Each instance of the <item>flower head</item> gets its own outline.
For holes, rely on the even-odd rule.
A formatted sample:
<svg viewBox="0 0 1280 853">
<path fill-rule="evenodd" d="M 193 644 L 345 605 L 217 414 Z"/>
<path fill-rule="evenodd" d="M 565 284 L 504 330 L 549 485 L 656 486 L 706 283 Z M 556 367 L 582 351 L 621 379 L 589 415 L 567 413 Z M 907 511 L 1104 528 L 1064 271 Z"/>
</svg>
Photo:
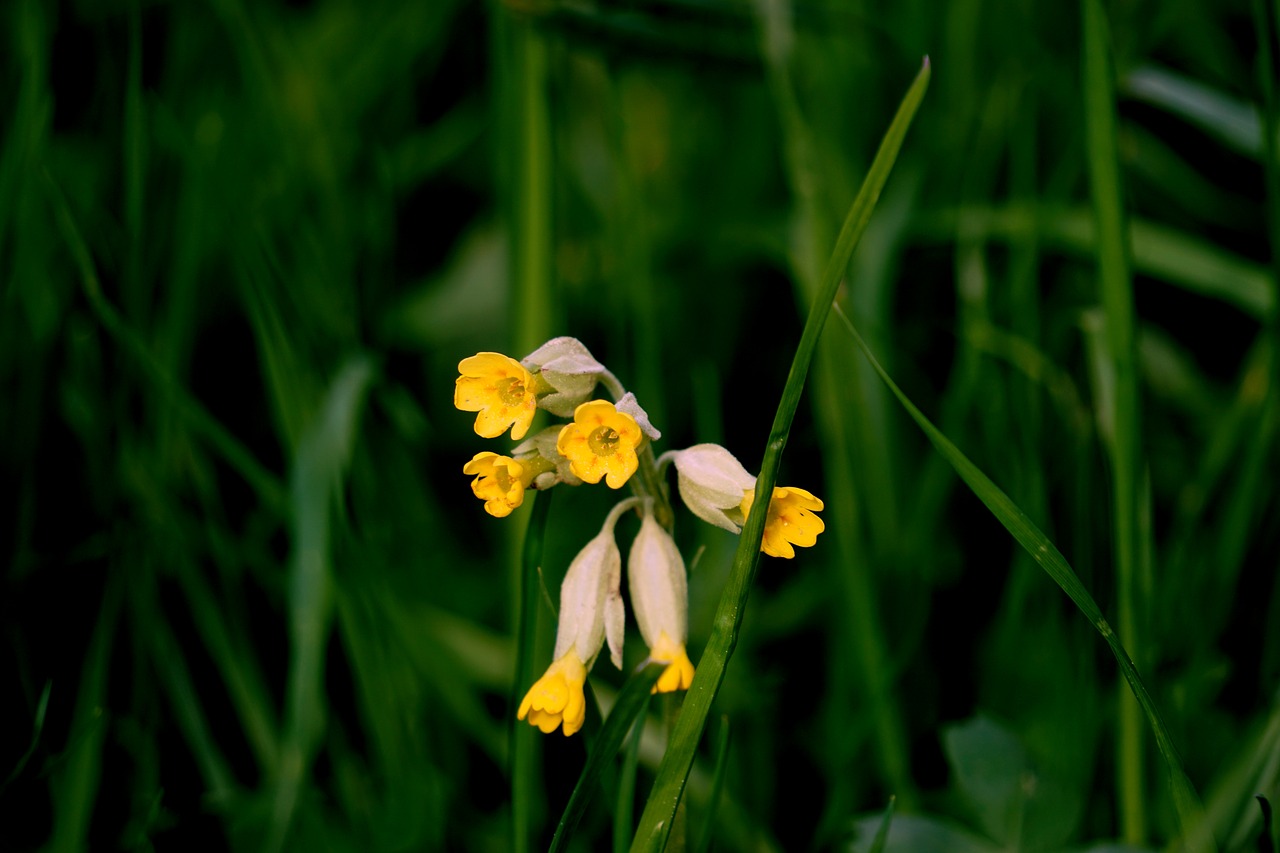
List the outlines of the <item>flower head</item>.
<svg viewBox="0 0 1280 853">
<path fill-rule="evenodd" d="M 486 451 L 478 453 L 463 468 L 463 474 L 474 475 L 472 489 L 477 498 L 485 501 L 484 510 L 494 517 L 503 518 L 523 503 L 524 495 L 536 476 L 553 468 L 552 464 L 538 457 L 522 458 L 515 459 Z"/>
<path fill-rule="evenodd" d="M 570 736 L 581 728 L 585 718 L 585 700 L 583 687 L 587 670 L 573 648 L 553 662 L 542 677 L 527 692 L 518 710 L 517 718 L 523 720 L 527 718 L 529 723 L 537 727 L 545 734 L 549 734 L 562 724 L 564 736 Z"/>
<path fill-rule="evenodd" d="M 742 509 L 743 493 L 754 488 L 756 480 L 729 451 L 719 445 L 707 443 L 696 445 L 671 454 L 677 470 L 678 486 L 682 500 L 689 510 L 704 521 L 738 534 L 745 520 L 745 513 Z"/>
<path fill-rule="evenodd" d="M 477 434 L 486 438 L 493 438 L 503 434 L 510 427 L 512 440 L 520 440 L 528 431 L 537 407 L 534 376 L 517 361 L 499 353 L 483 352 L 460 361 L 458 368 L 460 375 L 456 381 L 454 399 L 455 407 L 464 411 L 478 412 L 474 427 Z"/>
<path fill-rule="evenodd" d="M 557 439 L 557 452 L 569 460 L 573 474 L 588 483 L 597 484 L 603 476 L 608 486 L 614 489 L 621 488 L 638 468 L 638 459 L 636 450 L 644 436 L 634 417 L 616 410 L 615 405 L 607 401 L 599 400 L 578 405 L 574 413 L 574 421 L 564 426 Z"/>
<path fill-rule="evenodd" d="M 654 692 L 671 692 L 678 689 L 687 689 L 692 680 L 694 670 L 686 652 L 688 599 L 686 569 L 675 542 L 657 522 L 647 508 L 645 515 L 628 557 L 628 569 L 632 606 L 642 635 L 650 648 L 650 660 L 669 663 L 654 688 Z"/>
<path fill-rule="evenodd" d="M 817 535 L 825 530 L 824 522 L 814 513 L 823 509 L 823 502 L 807 491 L 793 487 L 776 487 L 770 501 L 761 550 L 767 555 L 791 559 L 796 555 L 793 546 L 808 547 L 815 545 Z M 741 511 L 744 518 L 749 513 L 754 500 L 754 491 L 747 490 L 741 502 Z"/>
</svg>

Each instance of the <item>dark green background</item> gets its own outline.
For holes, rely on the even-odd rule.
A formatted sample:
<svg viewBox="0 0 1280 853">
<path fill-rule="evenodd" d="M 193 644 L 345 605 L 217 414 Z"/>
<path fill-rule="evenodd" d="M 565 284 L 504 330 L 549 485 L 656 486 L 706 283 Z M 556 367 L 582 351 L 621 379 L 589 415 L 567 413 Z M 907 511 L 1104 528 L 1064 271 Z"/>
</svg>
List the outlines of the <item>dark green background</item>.
<svg viewBox="0 0 1280 853">
<path fill-rule="evenodd" d="M 1110 617 L 1117 612 L 1108 416 L 1094 365 L 1106 363 L 1085 136 L 1080 7 L 1032 0 L 875 3 L 680 0 L 619 2 L 12 2 L 0 6 L 0 481 L 5 734 L 0 740 L 0 847 L 512 850 L 509 735 L 517 557 L 528 513 L 488 518 L 460 470 L 475 452 L 511 446 L 478 438 L 451 400 L 457 361 L 482 349 L 522 356 L 553 335 L 576 335 L 636 394 L 664 435 L 657 451 L 715 440 L 756 470 L 817 275 L 893 111 L 927 53 L 934 78 L 839 299 L 906 393 L 1058 544 Z M 897 798 L 896 849 L 1008 849 L 1064 850 L 1124 837 L 1156 849 L 1179 833 L 1158 754 L 1142 741 L 1139 829 L 1121 821 L 1116 777 L 1118 676 L 1104 643 L 927 444 L 832 320 L 778 478 L 824 497 L 827 533 L 792 562 L 766 558 L 716 711 L 732 721 L 727 787 L 711 822 L 717 849 L 844 849 L 859 819 Z M 1259 54 L 1267 4 L 1140 0 L 1106 5 L 1117 84 L 1119 161 L 1131 225 L 1140 392 L 1140 467 L 1150 480 L 1130 649 L 1169 725 L 1222 849 L 1251 849 L 1261 825 L 1253 794 L 1278 795 L 1280 628 L 1276 295 L 1260 117 L 1268 74 Z M 737 540 L 680 512 L 675 531 L 691 568 L 690 649 L 699 656 Z M 543 563 L 549 592 L 610 507 L 606 488 L 556 491 Z M 584 739 L 543 738 L 528 841 L 544 846 L 583 764 Z M 579 831 L 578 850 L 607 848 L 615 805 L 598 797 Z M 687 794 L 690 839 L 708 823 L 709 747 Z M 644 747 L 637 791 L 642 805 L 659 747 Z M 591 680 L 611 696 L 623 678 L 602 660 Z M 536 667 L 547 663 L 553 620 L 545 607 Z M 627 667 L 645 654 L 632 627 Z"/>
</svg>

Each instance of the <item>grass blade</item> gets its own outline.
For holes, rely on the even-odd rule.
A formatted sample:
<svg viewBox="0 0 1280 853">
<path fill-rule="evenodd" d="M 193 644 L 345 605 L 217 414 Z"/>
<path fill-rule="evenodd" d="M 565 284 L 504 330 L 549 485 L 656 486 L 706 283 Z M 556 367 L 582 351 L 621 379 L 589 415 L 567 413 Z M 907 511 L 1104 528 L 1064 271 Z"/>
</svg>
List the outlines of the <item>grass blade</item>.
<svg viewBox="0 0 1280 853">
<path fill-rule="evenodd" d="M 647 711 L 647 706 L 640 711 L 632 728 L 632 733 L 626 747 L 621 768 L 616 803 L 613 839 L 613 850 L 617 853 L 625 853 L 629 846 L 631 836 L 634 829 L 634 793 L 639 760 L 639 754 L 644 732 L 644 722 Z"/>
<path fill-rule="evenodd" d="M 1208 831 L 1199 798 L 1181 763 L 1177 750 L 1157 708 L 1130 657 L 1094 600 L 1063 555 L 1022 510 L 921 413 L 882 367 L 851 322 L 837 306 L 836 313 L 877 373 L 935 447 L 1002 525 L 1067 595 L 1107 642 L 1141 708 L 1145 713 L 1167 767 L 1169 779 L 1184 838 L 1191 850 L 1216 850 Z"/>
<path fill-rule="evenodd" d="M 731 730 L 729 718 L 725 715 L 721 720 L 715 755 L 715 768 L 711 791 L 707 803 L 707 809 L 704 819 L 703 831 L 698 845 L 695 849 L 696 853 L 709 853 L 715 836 L 715 818 L 727 771 L 727 764 Z"/>
<path fill-rule="evenodd" d="M 1116 107 L 1108 25 L 1100 0 L 1083 0 L 1083 51 L 1086 154 L 1097 229 L 1097 252 L 1100 294 L 1105 316 L 1107 364 L 1102 367 L 1114 378 L 1112 404 L 1105 407 L 1113 422 L 1103 432 L 1111 458 L 1113 478 L 1114 555 L 1120 633 L 1140 662 L 1146 659 L 1146 600 L 1140 562 L 1140 484 L 1144 467 L 1141 437 L 1141 399 L 1138 392 L 1133 291 L 1129 263 L 1129 232 L 1122 199 L 1116 124 Z M 1117 779 L 1119 808 L 1124 839 L 1135 846 L 1145 843 L 1148 831 L 1144 795 L 1144 744 L 1140 710 L 1123 685 L 1118 685 Z"/>
<path fill-rule="evenodd" d="M 817 342 L 852 253 L 868 223 L 916 111 L 928 87 L 931 69 L 927 59 L 900 105 L 859 192 L 845 220 L 823 278 L 822 287 L 810 311 L 778 406 L 757 483 L 755 503 L 742 531 L 733 567 L 717 609 L 713 628 L 641 818 L 632 845 L 632 852 L 664 847 L 710 707 L 723 680 L 727 663 L 733 652 L 758 563 L 769 498 Z"/>
<path fill-rule="evenodd" d="M 553 853 L 566 849 L 571 835 L 600 785 L 603 773 L 617 753 L 633 723 L 647 706 L 652 689 L 666 666 L 656 663 L 651 663 L 628 680 L 598 734 L 576 785 L 558 825 L 549 850 Z"/>
</svg>

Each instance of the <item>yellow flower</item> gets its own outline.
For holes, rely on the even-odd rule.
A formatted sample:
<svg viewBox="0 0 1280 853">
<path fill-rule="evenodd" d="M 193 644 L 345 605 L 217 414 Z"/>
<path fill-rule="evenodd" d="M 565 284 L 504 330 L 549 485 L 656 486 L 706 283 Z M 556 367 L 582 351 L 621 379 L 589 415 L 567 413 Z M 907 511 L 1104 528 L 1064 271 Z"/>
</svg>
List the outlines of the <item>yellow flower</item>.
<svg viewBox="0 0 1280 853">
<path fill-rule="evenodd" d="M 583 686 L 586 678 L 586 668 L 573 647 L 562 656 L 552 663 L 544 674 L 526 694 L 518 710 L 517 717 L 539 728 L 544 734 L 548 734 L 563 724 L 563 734 L 569 737 L 582 727 L 586 709 Z"/>
<path fill-rule="evenodd" d="M 660 676 L 653 689 L 652 693 L 665 693 L 688 689 L 692 682 L 694 674 L 694 667 L 688 656 L 684 644 L 669 638 L 665 632 L 660 632 L 650 651 L 649 659 L 660 662 L 668 662 L 669 665 Z"/>
<path fill-rule="evenodd" d="M 761 550 L 767 555 L 791 559 L 796 555 L 793 546 L 808 547 L 815 545 L 817 535 L 823 532 L 825 528 L 823 521 L 813 513 L 823 509 L 823 502 L 807 491 L 793 487 L 775 487 L 769 507 Z M 749 490 L 744 493 L 741 509 L 744 519 L 750 511 L 754 498 L 754 492 Z"/>
<path fill-rule="evenodd" d="M 635 419 L 626 413 L 618 412 L 613 404 L 607 401 L 598 400 L 579 405 L 574 412 L 574 421 L 564 426 L 557 439 L 557 451 L 570 461 L 572 473 L 585 482 L 595 484 L 603 477 L 610 488 L 617 489 L 623 486 L 638 467 L 637 448 L 644 436 Z"/>
<path fill-rule="evenodd" d="M 537 407 L 534 376 L 517 361 L 499 353 L 483 352 L 460 361 L 458 368 L 460 375 L 456 381 L 454 403 L 459 410 L 478 412 L 474 427 L 477 434 L 486 438 L 494 438 L 501 435 L 510 427 L 512 440 L 520 440 L 528 431 Z"/>
<path fill-rule="evenodd" d="M 536 473 L 536 467 L 508 457 L 486 451 L 478 453 L 463 468 L 463 474 L 476 475 L 471 487 L 477 498 L 485 501 L 484 508 L 490 515 L 500 518 L 505 517 L 522 504 L 525 492 Z"/>
</svg>

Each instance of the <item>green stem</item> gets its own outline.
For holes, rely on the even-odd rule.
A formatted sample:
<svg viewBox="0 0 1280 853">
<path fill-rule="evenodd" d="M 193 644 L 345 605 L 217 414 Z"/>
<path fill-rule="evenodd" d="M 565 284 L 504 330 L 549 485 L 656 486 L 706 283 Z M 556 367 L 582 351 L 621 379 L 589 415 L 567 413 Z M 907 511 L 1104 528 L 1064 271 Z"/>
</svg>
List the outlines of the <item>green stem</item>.
<svg viewBox="0 0 1280 853">
<path fill-rule="evenodd" d="M 1114 545 L 1119 631 L 1139 667 L 1147 658 L 1143 615 L 1146 605 L 1140 582 L 1140 483 L 1143 466 L 1140 437 L 1140 408 L 1134 338 L 1134 307 L 1129 263 L 1128 230 L 1121 195 L 1114 87 L 1107 23 L 1100 0 L 1083 0 L 1083 35 L 1084 97 L 1087 157 L 1097 227 L 1100 294 L 1105 313 L 1106 340 L 1114 382 L 1113 426 L 1110 437 L 1113 478 Z M 1147 837 L 1144 790 L 1144 736 L 1141 710 L 1123 680 L 1118 680 L 1117 778 L 1123 838 L 1132 845 L 1143 845 Z"/>
</svg>

